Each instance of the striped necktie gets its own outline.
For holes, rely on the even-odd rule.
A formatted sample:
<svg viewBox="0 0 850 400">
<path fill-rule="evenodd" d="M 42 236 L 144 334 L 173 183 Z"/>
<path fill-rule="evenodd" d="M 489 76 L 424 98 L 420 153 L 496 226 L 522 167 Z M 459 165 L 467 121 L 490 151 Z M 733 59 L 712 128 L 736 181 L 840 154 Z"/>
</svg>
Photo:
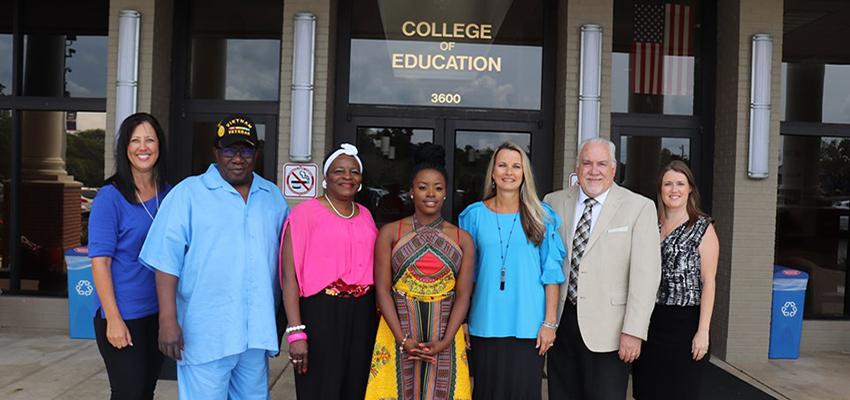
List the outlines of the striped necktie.
<svg viewBox="0 0 850 400">
<path fill-rule="evenodd" d="M 572 245 L 571 267 L 569 272 L 568 297 L 569 300 L 574 306 L 577 302 L 577 293 L 579 265 L 589 239 L 591 230 L 592 210 L 593 206 L 599 203 L 594 198 L 588 198 L 584 200 L 585 207 L 576 229 Z"/>
</svg>

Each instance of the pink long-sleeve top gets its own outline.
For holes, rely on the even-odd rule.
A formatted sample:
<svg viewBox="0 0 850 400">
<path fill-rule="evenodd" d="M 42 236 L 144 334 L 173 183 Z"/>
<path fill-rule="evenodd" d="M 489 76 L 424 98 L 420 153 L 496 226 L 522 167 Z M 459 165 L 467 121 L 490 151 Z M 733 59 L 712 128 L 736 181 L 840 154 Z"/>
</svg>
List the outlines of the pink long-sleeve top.
<svg viewBox="0 0 850 400">
<path fill-rule="evenodd" d="M 329 210 L 316 199 L 311 199 L 293 208 L 283 228 L 284 234 L 289 227 L 291 238 L 296 275 L 300 297 L 309 297 L 321 291 L 329 285 L 339 279 L 350 285 L 373 285 L 374 244 L 376 240 L 378 231 L 370 212 L 364 206 L 357 204 L 359 212 L 355 217 L 348 219 L 341 218 Z"/>
</svg>

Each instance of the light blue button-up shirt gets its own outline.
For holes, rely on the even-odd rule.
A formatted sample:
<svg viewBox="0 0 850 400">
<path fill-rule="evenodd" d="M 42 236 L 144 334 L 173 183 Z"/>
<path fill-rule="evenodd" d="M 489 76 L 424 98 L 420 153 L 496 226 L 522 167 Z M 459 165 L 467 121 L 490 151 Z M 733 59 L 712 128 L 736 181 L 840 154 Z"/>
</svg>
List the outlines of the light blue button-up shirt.
<svg viewBox="0 0 850 400">
<path fill-rule="evenodd" d="M 244 352 L 248 349 L 265 349 L 271 356 L 279 352 L 275 315 L 275 304 L 278 297 L 277 262 L 281 229 L 289 210 L 280 190 L 272 183 L 254 174 L 247 203 L 231 184 L 225 182 L 214 163 L 203 175 L 190 177 L 175 186 L 163 202 L 146 238 L 139 257 L 141 262 L 150 268 L 178 277 L 176 300 L 178 322 L 183 332 L 184 348 L 181 365 L 201 364 Z"/>
</svg>

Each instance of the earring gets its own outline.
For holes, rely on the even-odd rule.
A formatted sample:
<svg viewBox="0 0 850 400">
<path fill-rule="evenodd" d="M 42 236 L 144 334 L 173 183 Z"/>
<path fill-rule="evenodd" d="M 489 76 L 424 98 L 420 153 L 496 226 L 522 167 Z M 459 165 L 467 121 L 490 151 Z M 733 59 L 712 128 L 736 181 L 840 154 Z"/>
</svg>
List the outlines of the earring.
<svg viewBox="0 0 850 400">
<path fill-rule="evenodd" d="M 361 183 L 358 188 L 357 192 L 360 192 L 362 190 L 363 186 Z"/>
<path fill-rule="evenodd" d="M 326 180 L 323 179 L 322 182 L 322 187 L 323 189 L 327 189 L 327 184 Z"/>
</svg>

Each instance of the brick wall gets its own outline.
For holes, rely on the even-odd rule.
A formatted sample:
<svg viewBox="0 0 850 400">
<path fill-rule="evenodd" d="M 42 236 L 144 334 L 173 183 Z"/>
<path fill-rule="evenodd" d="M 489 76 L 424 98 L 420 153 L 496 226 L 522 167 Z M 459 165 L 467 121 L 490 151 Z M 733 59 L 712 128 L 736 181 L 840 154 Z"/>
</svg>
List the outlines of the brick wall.
<svg viewBox="0 0 850 400">
<path fill-rule="evenodd" d="M 566 177 L 574 171 L 577 148 L 578 103 L 580 52 L 580 25 L 593 23 L 602 26 L 603 33 L 602 54 L 602 76 L 600 122 L 600 136 L 610 138 L 610 118 L 611 102 L 610 95 L 611 61 L 613 22 L 613 0 L 598 1 L 588 0 L 559 1 L 558 14 L 558 30 L 555 103 L 553 189 L 563 188 Z"/>
<path fill-rule="evenodd" d="M 279 130 L 278 141 L 278 171 L 289 161 L 290 139 L 291 95 L 293 51 L 293 34 L 294 14 L 301 12 L 308 12 L 316 15 L 315 61 L 314 74 L 313 120 L 312 145 L 312 162 L 320 164 L 327 150 L 333 143 L 333 108 L 335 72 L 334 68 L 336 27 L 336 2 L 329 0 L 294 0 L 284 2 L 283 30 L 281 56 Z M 282 185 L 283 176 L 279 173 L 278 184 Z"/>
<path fill-rule="evenodd" d="M 131 9 L 141 12 L 141 22 L 139 42 L 137 106 L 138 111 L 150 112 L 157 118 L 167 133 L 170 104 L 170 95 L 171 81 L 170 76 L 173 15 L 173 0 L 111 0 L 109 14 L 107 88 L 107 102 L 106 135 L 104 149 L 105 155 L 104 176 L 110 176 L 114 170 L 114 156 L 113 152 L 115 128 L 116 77 L 117 61 L 119 12 L 124 9 Z"/>
<path fill-rule="evenodd" d="M 730 362 L 762 361 L 767 359 L 770 316 L 770 303 L 776 209 L 779 127 L 779 114 L 776 110 L 779 103 L 782 38 L 783 4 L 781 0 L 721 0 L 718 4 L 717 96 L 713 201 L 713 208 L 721 249 L 717 280 L 717 298 L 712 326 L 712 345 L 714 354 Z M 747 178 L 747 166 L 750 77 L 751 39 L 754 33 L 770 33 L 773 37 L 772 103 L 770 145 L 770 177 L 761 181 Z"/>
</svg>

